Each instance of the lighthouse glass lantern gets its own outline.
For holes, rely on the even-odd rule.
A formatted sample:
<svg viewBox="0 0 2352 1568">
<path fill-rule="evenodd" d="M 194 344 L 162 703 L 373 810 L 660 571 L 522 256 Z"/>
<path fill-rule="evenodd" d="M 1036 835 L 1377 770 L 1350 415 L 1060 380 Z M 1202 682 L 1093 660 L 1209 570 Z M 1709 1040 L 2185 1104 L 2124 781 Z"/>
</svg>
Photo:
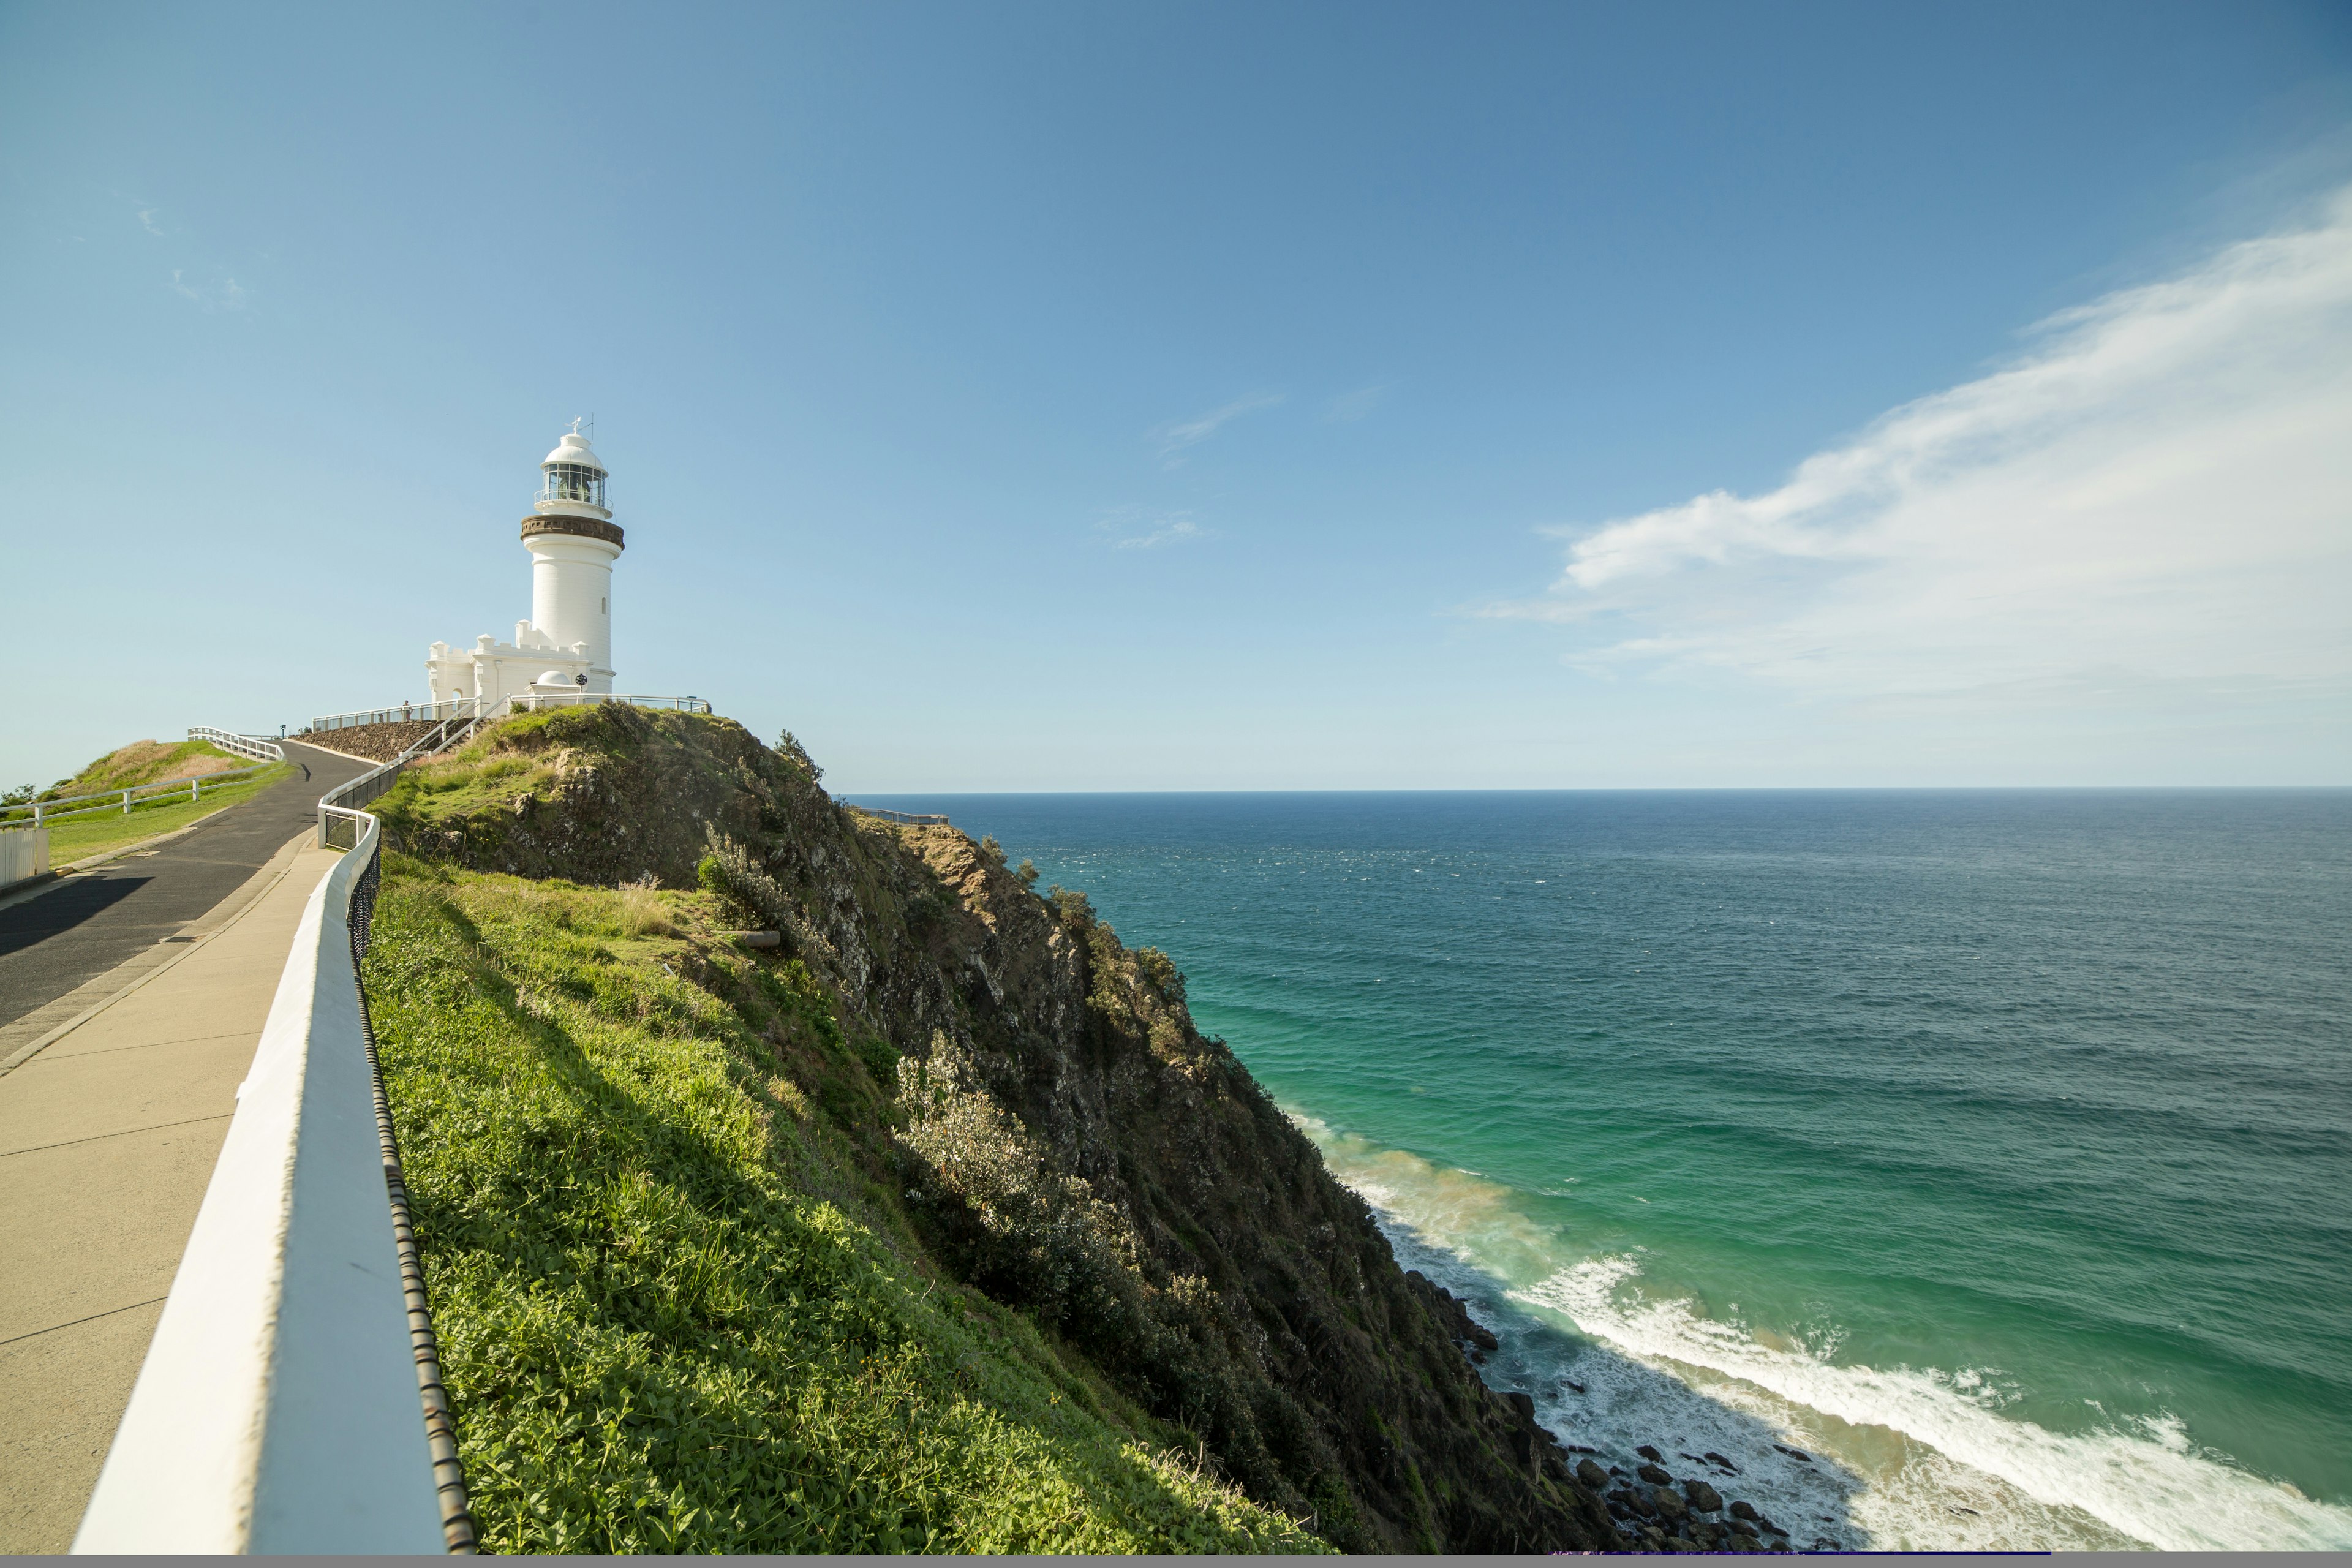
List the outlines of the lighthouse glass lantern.
<svg viewBox="0 0 2352 1568">
<path fill-rule="evenodd" d="M 601 509 L 605 507 L 605 474 L 600 469 L 582 463 L 551 460 L 543 466 L 544 482 L 536 499 L 540 502 L 581 502 Z"/>
</svg>

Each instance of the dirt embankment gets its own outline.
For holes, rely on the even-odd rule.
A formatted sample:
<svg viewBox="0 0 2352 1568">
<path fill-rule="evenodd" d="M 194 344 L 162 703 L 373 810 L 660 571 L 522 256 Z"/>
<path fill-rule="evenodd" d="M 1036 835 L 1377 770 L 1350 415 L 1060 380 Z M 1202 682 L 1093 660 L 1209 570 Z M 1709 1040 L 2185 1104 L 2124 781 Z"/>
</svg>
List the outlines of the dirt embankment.
<svg viewBox="0 0 2352 1568">
<path fill-rule="evenodd" d="M 1174 963 L 1150 949 L 1129 950 L 1076 893 L 1042 898 L 992 850 L 951 828 L 898 826 L 840 808 L 790 737 L 771 751 L 730 720 L 606 706 L 525 717 L 411 774 L 378 805 L 394 848 L 478 869 L 608 885 L 644 877 L 718 886 L 751 919 L 786 933 L 777 963 L 798 959 L 835 999 L 843 1029 L 895 1055 L 898 1100 L 869 1142 L 877 1184 L 904 1195 L 906 1221 L 940 1262 L 992 1297 L 1022 1308 L 1152 1411 L 1198 1434 L 1203 1461 L 1348 1551 L 1499 1552 L 1629 1548 L 1596 1484 L 1533 1422 L 1529 1402 L 1486 1388 L 1467 1356 L 1448 1303 L 1401 1271 L 1362 1199 L 1343 1187 L 1223 1043 L 1197 1033 Z"/>
</svg>

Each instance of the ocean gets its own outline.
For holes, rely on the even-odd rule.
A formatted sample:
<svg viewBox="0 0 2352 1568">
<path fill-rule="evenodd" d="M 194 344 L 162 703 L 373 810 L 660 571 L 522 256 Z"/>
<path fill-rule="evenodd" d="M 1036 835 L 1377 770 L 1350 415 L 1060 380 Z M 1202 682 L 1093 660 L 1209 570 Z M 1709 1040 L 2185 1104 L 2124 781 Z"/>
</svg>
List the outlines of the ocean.
<svg viewBox="0 0 2352 1568">
<path fill-rule="evenodd" d="M 1735 1485 L 1805 1544 L 1892 1548 L 2352 1548 L 2352 791 L 1908 791 L 894 795 L 866 803 L 937 812 L 1088 896 L 1128 944 L 1163 947 L 1186 973 L 1196 1021 L 1232 1047 L 1377 1212 L 1402 1260 L 1449 1286 L 1502 1338 L 1486 1379 L 1530 1394 L 1559 1436 L 1623 1461 L 1636 1444 L 1732 1461 Z"/>
</svg>

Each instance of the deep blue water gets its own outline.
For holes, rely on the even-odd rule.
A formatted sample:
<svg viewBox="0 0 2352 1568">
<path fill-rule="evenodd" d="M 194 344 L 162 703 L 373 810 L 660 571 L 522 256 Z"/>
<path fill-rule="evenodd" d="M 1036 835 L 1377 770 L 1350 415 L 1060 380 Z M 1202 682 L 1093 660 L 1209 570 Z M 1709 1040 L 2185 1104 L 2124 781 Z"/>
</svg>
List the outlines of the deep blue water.
<svg viewBox="0 0 2352 1568">
<path fill-rule="evenodd" d="M 1643 1439 L 1735 1458 L 1747 1489 L 1843 1545 L 2352 1545 L 2352 792 L 1912 792 L 1908 791 L 872 796 L 868 804 L 940 811 L 1090 898 L 1128 943 L 1164 947 L 1188 974 L 1193 1008 L 1318 1139 L 1337 1173 L 1372 1198 L 1404 1256 L 1478 1300 L 1507 1342 L 1489 1380 L 1533 1389 L 1556 1431 L 1615 1454 Z"/>
</svg>

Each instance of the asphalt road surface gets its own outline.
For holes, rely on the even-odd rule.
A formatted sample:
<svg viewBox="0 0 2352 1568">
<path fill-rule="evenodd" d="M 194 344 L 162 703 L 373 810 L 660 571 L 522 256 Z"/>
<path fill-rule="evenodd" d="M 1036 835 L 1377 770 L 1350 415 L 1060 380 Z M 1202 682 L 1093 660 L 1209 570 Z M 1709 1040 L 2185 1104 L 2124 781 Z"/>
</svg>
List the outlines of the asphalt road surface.
<svg viewBox="0 0 2352 1568">
<path fill-rule="evenodd" d="M 195 830 L 150 851 L 133 853 L 73 877 L 38 896 L 0 910 L 0 1026 L 12 1023 L 157 943 L 203 915 L 240 887 L 293 836 L 316 821 L 316 800 L 329 790 L 373 766 L 289 742 L 281 742 L 289 759 L 308 769 L 205 820 Z"/>
</svg>

